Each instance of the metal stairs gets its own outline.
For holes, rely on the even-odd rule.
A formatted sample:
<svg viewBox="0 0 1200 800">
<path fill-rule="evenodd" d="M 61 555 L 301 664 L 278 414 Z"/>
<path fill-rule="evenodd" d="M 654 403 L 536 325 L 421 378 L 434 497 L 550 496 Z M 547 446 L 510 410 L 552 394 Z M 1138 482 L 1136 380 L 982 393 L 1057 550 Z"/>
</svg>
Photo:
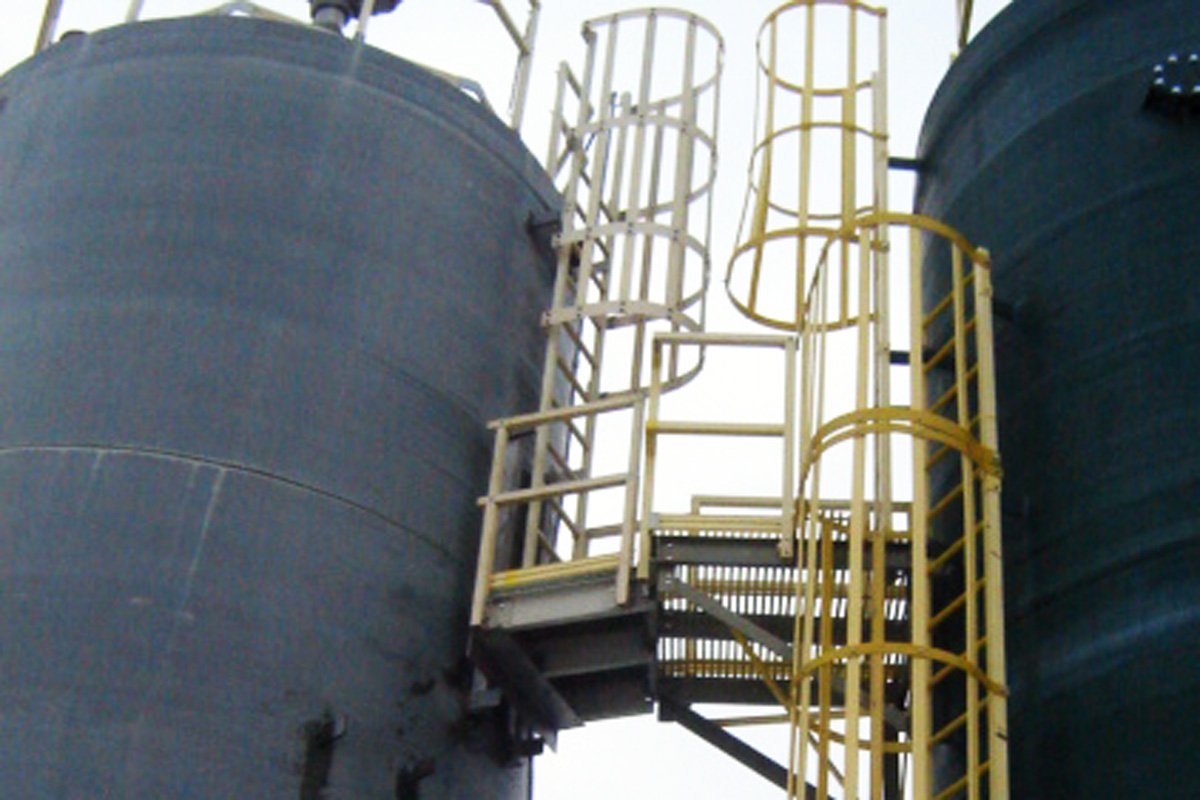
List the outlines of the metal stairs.
<svg viewBox="0 0 1200 800">
<path fill-rule="evenodd" d="M 887 211 L 884 11 L 848 0 L 789 3 L 768 17 L 767 95 L 800 96 L 800 121 L 769 117 L 748 199 L 748 240 L 735 250 L 726 283 L 734 307 L 779 334 L 706 333 L 707 234 L 692 231 L 705 212 L 712 174 L 693 159 L 716 141 L 697 124 L 698 96 L 717 84 L 685 65 L 681 93 L 656 101 L 648 97 L 657 25 L 683 20 L 690 60 L 702 22 L 651 9 L 598 20 L 585 29 L 589 57 L 581 81 L 564 69 L 556 119 L 570 87 L 577 96 L 577 122 L 556 124 L 548 164 L 569 167 L 554 304 L 544 316 L 548 347 L 539 411 L 491 422 L 495 440 L 472 613 L 471 656 L 480 673 L 476 706 L 503 710 L 524 753 L 554 742 L 558 731 L 593 720 L 657 710 L 785 790 L 788 798 L 902 798 L 959 798 L 1002 800 L 1008 796 L 998 456 L 995 424 L 989 257 L 936 219 Z M 848 53 L 856 53 L 859 27 L 879 35 L 878 69 L 865 78 L 851 57 L 844 87 L 823 87 L 777 74 L 775 30 L 789 14 L 814 46 L 818 4 L 847 17 Z M 816 130 L 835 130 L 844 183 L 836 209 L 813 205 L 808 170 L 799 170 L 798 203 L 776 197 L 787 183 L 772 168 L 771 149 L 798 138 L 803 162 L 811 162 Z M 737 349 L 736 403 L 752 399 L 741 421 L 692 419 L 729 411 L 729 403 L 675 404 L 684 387 L 724 348 Z M 730 732 L 731 724 L 784 724 L 791 736 L 785 763 L 777 762 Z M 646 52 L 623 60 L 614 28 L 639 23 Z M 892 348 L 894 299 L 908 295 L 906 344 Z M 637 91 L 621 93 L 614 85 L 617 63 L 642 66 Z M 731 461 L 730 437 L 767 448 L 747 461 Z M 730 481 L 743 466 L 752 468 L 750 485 L 773 496 L 746 497 Z M 659 149 L 666 135 L 677 136 L 673 165 L 663 163 Z M 720 705 L 747 709 L 729 720 L 704 716 Z M 717 442 L 716 456 L 695 456 L 697 442 Z M 892 386 L 896 367 L 907 367 L 907 378 Z M 782 352 L 783 366 L 757 362 Z"/>
<path fill-rule="evenodd" d="M 558 731 L 599 719 L 658 711 L 660 720 L 677 722 L 783 788 L 787 770 L 695 710 L 699 706 L 774 707 L 773 715 L 782 721 L 791 701 L 800 570 L 795 557 L 781 555 L 781 516 L 710 513 L 712 504 L 779 507 L 778 499 L 701 497 L 692 505 L 710 512 L 651 517 L 650 580 L 634 580 L 629 603 L 617 603 L 618 557 L 603 557 L 496 573 L 483 616 L 472 637 L 472 658 L 489 680 L 520 712 L 539 740 L 553 744 Z M 909 686 L 903 669 L 890 672 L 888 715 L 896 732 L 907 728 Z M 900 642 L 909 636 L 903 580 L 894 593 L 887 626 L 889 638 Z M 886 548 L 887 570 L 906 577 L 911 561 L 906 543 L 894 541 Z M 827 624 L 834 644 L 845 644 L 848 626 L 845 603 L 830 605 Z M 844 703 L 845 669 L 831 671 L 830 697 L 835 706 Z M 844 573 L 848 555 L 844 540 L 827 548 L 834 567 Z M 826 510 L 832 522 L 845 518 L 845 507 Z M 847 592 L 845 582 L 828 587 L 833 595 Z"/>
<path fill-rule="evenodd" d="M 778 540 L 748 531 L 751 520 L 701 528 L 696 517 L 664 521 L 662 532 L 655 536 L 656 583 L 658 590 L 659 693 L 683 704 L 788 705 L 784 699 L 790 696 L 797 614 L 797 590 L 802 580 L 796 559 L 781 556 Z M 891 591 L 893 606 L 886 626 L 890 639 L 901 640 L 909 634 L 903 591 L 897 587 Z M 846 643 L 847 623 L 845 604 L 832 603 L 827 615 L 832 641 L 840 646 Z M 906 543 L 896 541 L 887 547 L 887 568 L 900 576 L 908 573 L 911 560 Z M 846 542 L 835 543 L 832 556 L 836 570 L 846 570 L 847 556 Z M 831 586 L 832 594 L 844 594 L 845 584 Z M 898 685 L 895 694 L 902 700 L 904 688 Z M 691 530 L 685 533 L 678 529 L 690 523 Z M 818 616 L 816 625 L 825 626 L 826 620 Z"/>
</svg>

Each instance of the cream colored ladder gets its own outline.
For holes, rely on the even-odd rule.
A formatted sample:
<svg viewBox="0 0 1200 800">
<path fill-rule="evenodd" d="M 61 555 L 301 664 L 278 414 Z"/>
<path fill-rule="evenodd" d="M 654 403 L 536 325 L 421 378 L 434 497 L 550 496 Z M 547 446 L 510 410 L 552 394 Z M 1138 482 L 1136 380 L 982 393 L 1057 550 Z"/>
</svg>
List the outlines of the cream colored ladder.
<svg viewBox="0 0 1200 800">
<path fill-rule="evenodd" d="M 616 561 L 617 602 L 629 601 L 635 565 L 643 406 L 648 386 L 647 356 L 655 332 L 698 332 L 702 329 L 710 263 L 708 252 L 711 195 L 716 166 L 716 112 L 723 45 L 715 29 L 700 17 L 680 11 L 651 9 L 603 17 L 585 24 L 586 59 L 580 76 L 562 67 L 548 158 L 551 174 L 564 175 L 562 229 L 555 241 L 558 256 L 552 306 L 542 317 L 548 340 L 538 410 L 491 424 L 497 433 L 491 482 L 484 498 L 484 530 L 473 623 L 482 625 L 492 587 L 517 579 L 509 570 L 535 570 L 553 577 L 546 565 L 584 560 Z M 703 354 L 698 350 L 691 360 L 671 359 L 664 372 L 663 387 L 680 387 L 699 372 Z M 656 58 L 656 40 L 670 33 L 683 42 L 682 60 L 673 65 Z M 519 524 L 519 558 L 506 561 L 508 529 Z M 673 84 L 655 76 L 664 69 L 676 77 Z M 603 440 L 608 457 L 598 462 L 597 445 Z M 521 438 L 533 441 L 527 453 L 518 451 Z M 528 463 L 527 475 L 514 464 Z"/>
</svg>

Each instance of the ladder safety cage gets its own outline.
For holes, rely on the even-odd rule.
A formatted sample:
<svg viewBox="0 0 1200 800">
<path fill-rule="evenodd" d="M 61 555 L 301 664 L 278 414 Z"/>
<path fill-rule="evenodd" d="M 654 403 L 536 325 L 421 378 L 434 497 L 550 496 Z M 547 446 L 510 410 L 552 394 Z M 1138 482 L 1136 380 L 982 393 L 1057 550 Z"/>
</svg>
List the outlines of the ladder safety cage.
<svg viewBox="0 0 1200 800">
<path fill-rule="evenodd" d="M 886 56 L 886 9 L 851 0 L 792 0 L 771 13 L 760 28 L 757 51 L 758 99 L 755 120 L 757 135 L 748 170 L 749 179 L 737 240 L 725 277 L 726 293 L 735 307 L 750 319 L 775 329 L 796 331 L 803 317 L 807 279 L 825 244 L 844 242 L 841 234 L 857 217 L 886 207 L 886 156 L 887 138 L 885 64 Z M 842 274 L 841 310 L 846 317 L 854 304 L 848 274 Z"/>
<path fill-rule="evenodd" d="M 638 508 L 643 404 L 648 391 L 647 358 L 655 332 L 702 332 L 708 279 L 712 192 L 716 165 L 716 124 L 723 44 L 715 28 L 698 16 L 677 11 L 653 9 L 612 15 L 584 24 L 586 52 L 581 74 L 560 67 L 547 167 L 560 178 L 564 197 L 552 305 L 542 316 L 547 342 L 538 410 L 492 424 L 498 431 L 492 483 L 483 501 L 485 523 L 473 621 L 480 625 L 494 583 L 490 573 L 532 569 L 550 579 L 557 571 L 542 568 L 556 562 L 619 556 L 614 575 L 618 605 L 631 600 L 636 540 L 628 534 Z M 703 359 L 670 361 L 661 388 L 674 389 L 696 376 Z M 600 441 L 630 443 L 618 469 L 608 469 L 597 460 Z M 520 526 L 518 556 L 508 564 L 493 549 L 509 540 L 501 523 Z M 504 469 L 517 437 L 531 438 L 524 470 Z M 678 43 L 679 64 L 655 57 L 657 44 Z M 600 497 L 602 492 L 620 487 L 621 500 Z"/>
<path fill-rule="evenodd" d="M 847 797 L 894 797 L 899 778 L 900 733 L 907 728 L 905 704 L 909 686 L 900 661 L 884 644 L 894 640 L 901 649 L 907 636 L 909 570 L 888 563 L 888 549 L 896 543 L 910 544 L 916 512 L 911 510 L 906 532 L 899 525 L 890 432 L 875 428 L 874 421 L 904 413 L 891 408 L 887 229 L 854 227 L 824 243 L 804 305 L 801 446 L 800 482 L 803 488 L 802 545 L 795 626 L 791 768 L 793 794 L 800 790 L 804 776 L 815 772 L 817 796 L 825 796 L 835 780 Z M 847 308 L 838 289 L 853 283 L 855 306 Z M 823 509 L 828 497 L 847 497 L 835 515 Z M 864 723 L 871 730 L 868 741 L 860 740 Z M 869 762 L 868 775 L 862 777 L 864 752 Z M 838 631 L 833 621 L 844 619 L 844 628 Z"/>
<path fill-rule="evenodd" d="M 910 762 L 915 797 L 1008 798 L 999 494 L 988 257 L 945 224 L 917 215 L 881 213 L 865 217 L 845 236 L 856 253 L 852 271 L 860 283 L 858 308 L 849 327 L 827 298 L 841 268 L 830 259 L 843 248 L 827 245 L 812 282 L 802 343 L 806 368 L 802 379 L 801 482 L 804 487 L 800 596 L 797 605 L 791 774 L 797 787 L 802 776 L 816 774 L 818 795 L 839 782 L 846 797 L 897 797 L 899 758 Z M 890 276 L 883 267 L 888 227 L 906 228 L 910 235 L 911 399 L 907 405 L 891 403 L 886 378 L 891 360 L 886 328 Z M 849 410 L 827 404 L 830 359 L 840 336 L 855 354 L 854 401 Z M 898 501 L 896 453 L 912 452 L 912 503 Z M 825 509 L 831 485 L 850 488 L 848 515 L 835 525 Z M 842 607 L 848 621 L 844 638 L 838 641 L 824 611 Z M 890 566 L 887 548 L 902 543 L 911 555 L 911 569 Z M 951 779 L 933 761 L 963 764 Z M 839 702 L 832 689 L 844 679 L 845 695 Z M 848 551 L 843 562 L 831 556 L 838 546 Z"/>
<path fill-rule="evenodd" d="M 913 637 L 932 650 L 915 671 L 914 692 L 929 693 L 939 699 L 920 720 L 914 719 L 914 742 L 924 738 L 943 766 L 926 786 L 929 797 L 1008 798 L 1007 695 L 1005 673 L 1002 550 L 1000 504 L 1001 470 L 999 459 L 993 350 L 994 343 L 990 255 L 934 224 L 926 224 L 924 236 L 914 238 L 914 261 L 925 267 L 914 271 L 912 290 L 912 359 L 913 405 L 936 426 L 954 435 L 927 435 L 914 452 L 914 492 L 924 513 L 922 531 L 926 539 L 921 558 L 914 556 L 914 575 L 928 576 L 928 594 L 914 601 Z"/>
</svg>

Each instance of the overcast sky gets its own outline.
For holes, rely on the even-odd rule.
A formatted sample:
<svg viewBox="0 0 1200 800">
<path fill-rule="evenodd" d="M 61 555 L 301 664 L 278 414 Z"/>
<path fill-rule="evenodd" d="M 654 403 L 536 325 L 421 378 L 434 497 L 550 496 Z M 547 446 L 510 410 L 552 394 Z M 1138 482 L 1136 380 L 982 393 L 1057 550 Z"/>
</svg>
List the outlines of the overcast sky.
<svg viewBox="0 0 1200 800">
<path fill-rule="evenodd" d="M 596 724 L 561 735 L 558 752 L 537 761 L 535 800 L 595 800 L 615 798 L 687 798 L 691 800 L 778 800 L 781 792 L 681 729 L 647 717 Z M 369 41 L 401 56 L 479 80 L 496 108 L 506 103 L 515 54 L 487 6 L 468 0 L 407 0 L 394 15 L 374 20 Z M 754 43 L 762 19 L 779 4 L 776 0 L 681 0 L 671 5 L 694 11 L 716 25 L 724 37 L 726 50 L 719 149 L 720 169 L 714 218 L 713 273 L 718 284 L 731 250 L 744 194 L 754 111 Z M 951 57 L 955 0 L 896 0 L 890 12 L 891 151 L 895 155 L 912 156 L 923 111 Z M 578 66 L 583 49 L 579 33 L 583 20 L 648 3 L 613 0 L 545 0 L 524 133 L 534 155 L 543 158 L 556 65 L 565 58 Z M 35 40 L 43 4 L 37 0 L 7 0 L 4 23 L 0 28 L 0 72 L 28 56 Z M 88 30 L 121 22 L 128 0 L 64 0 L 63 30 L 76 28 Z M 144 0 L 147 16 L 187 13 L 217 5 L 219 0 Z M 721 327 L 739 325 L 718 286 L 711 297 L 710 321 Z M 777 730 L 746 733 L 782 762 L 786 735 Z M 308 10 L 305 0 L 267 0 L 259 4 L 301 17 Z M 898 175 L 891 192 L 893 209 L 906 209 L 912 184 Z M 982 23 L 1004 4 L 1001 0 L 978 0 L 977 19 Z M 525 0 L 505 0 L 516 16 L 523 16 Z"/>
</svg>

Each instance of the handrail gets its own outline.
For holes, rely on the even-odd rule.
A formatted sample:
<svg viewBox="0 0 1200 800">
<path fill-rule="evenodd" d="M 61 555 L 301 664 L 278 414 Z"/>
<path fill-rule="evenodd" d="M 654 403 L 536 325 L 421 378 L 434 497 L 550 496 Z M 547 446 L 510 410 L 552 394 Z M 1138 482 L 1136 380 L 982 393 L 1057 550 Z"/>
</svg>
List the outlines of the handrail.
<svg viewBox="0 0 1200 800">
<path fill-rule="evenodd" d="M 494 10 L 502 26 L 518 50 L 518 55 L 509 102 L 510 126 L 515 130 L 520 130 L 523 120 L 530 79 L 532 60 L 541 7 L 541 0 L 528 0 L 529 10 L 524 30 L 519 28 L 501 0 L 482 0 Z"/>
<path fill-rule="evenodd" d="M 542 0 L 528 0 L 529 12 L 523 29 L 518 25 L 501 0 L 479 0 L 492 8 L 505 32 L 517 49 L 517 61 L 509 100 L 510 126 L 516 130 L 520 129 L 523 118 L 530 80 L 530 72 Z M 279 22 L 307 25 L 307 21 L 265 7 L 249 0 L 229 0 L 209 9 L 192 12 L 195 16 L 212 15 L 243 15 Z M 47 0 L 34 48 L 34 55 L 52 45 L 66 0 Z M 489 107 L 478 82 L 471 79 L 427 67 L 430 71 L 475 96 L 485 107 Z M 353 38 L 355 42 L 364 43 L 377 0 L 363 0 L 362 11 L 359 15 Z M 142 21 L 146 6 L 146 0 L 129 0 L 122 18 L 123 23 L 129 24 Z"/>
</svg>

